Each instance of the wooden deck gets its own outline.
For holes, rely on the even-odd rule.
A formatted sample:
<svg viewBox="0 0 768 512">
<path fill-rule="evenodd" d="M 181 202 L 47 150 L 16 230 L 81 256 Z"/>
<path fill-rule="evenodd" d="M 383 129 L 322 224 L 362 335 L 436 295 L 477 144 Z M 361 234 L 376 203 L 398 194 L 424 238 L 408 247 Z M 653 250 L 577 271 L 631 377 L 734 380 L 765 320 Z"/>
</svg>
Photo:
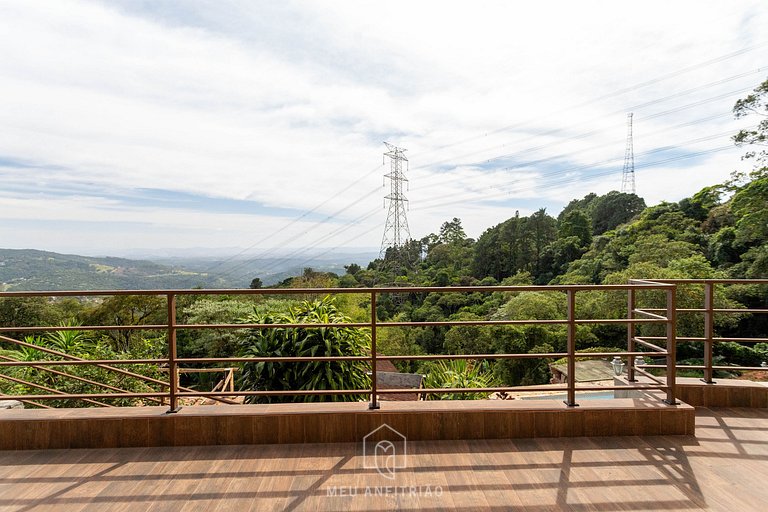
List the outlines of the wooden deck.
<svg viewBox="0 0 768 512">
<path fill-rule="evenodd" d="M 608 511 L 681 510 L 763 511 L 768 500 L 768 409 L 707 409 L 696 410 L 696 436 L 600 437 L 408 442 L 406 468 L 396 470 L 394 481 L 386 478 L 373 469 L 365 469 L 361 443 L 347 443 L 52 450 L 0 452 L 0 511 L 142 510 L 446 510 Z"/>
</svg>

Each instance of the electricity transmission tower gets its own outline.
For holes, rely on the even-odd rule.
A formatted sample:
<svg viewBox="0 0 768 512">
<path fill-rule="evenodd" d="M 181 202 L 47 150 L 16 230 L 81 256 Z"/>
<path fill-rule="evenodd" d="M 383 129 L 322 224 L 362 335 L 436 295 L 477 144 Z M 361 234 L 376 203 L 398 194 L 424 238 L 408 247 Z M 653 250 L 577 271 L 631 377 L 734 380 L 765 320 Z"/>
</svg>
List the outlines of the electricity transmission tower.
<svg viewBox="0 0 768 512">
<path fill-rule="evenodd" d="M 623 170 L 621 193 L 630 193 L 635 194 L 636 190 L 635 185 L 634 156 L 633 151 L 633 113 L 628 113 L 627 118 L 627 122 L 628 132 Z"/>
<path fill-rule="evenodd" d="M 407 200 L 403 194 L 403 182 L 407 182 L 403 169 L 403 162 L 409 162 L 403 154 L 406 150 L 385 142 L 388 151 L 383 154 L 390 158 L 390 171 L 384 178 L 389 178 L 391 186 L 389 195 L 385 196 L 385 200 L 389 200 L 389 207 L 380 252 L 381 259 L 385 256 L 386 249 L 390 247 L 397 248 L 402 247 L 410 237 L 409 229 L 406 214 L 406 206 Z"/>
</svg>

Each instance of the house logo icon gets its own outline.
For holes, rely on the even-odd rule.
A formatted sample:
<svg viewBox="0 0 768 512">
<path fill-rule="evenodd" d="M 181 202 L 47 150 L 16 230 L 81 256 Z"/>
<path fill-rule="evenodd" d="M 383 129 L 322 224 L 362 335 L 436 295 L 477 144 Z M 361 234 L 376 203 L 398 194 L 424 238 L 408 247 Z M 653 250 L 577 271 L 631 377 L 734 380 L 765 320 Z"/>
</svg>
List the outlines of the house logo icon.
<svg viewBox="0 0 768 512">
<path fill-rule="evenodd" d="M 396 430 L 385 423 L 363 437 L 363 467 L 367 469 L 375 469 L 387 479 L 394 480 L 397 469 L 407 468 L 407 450 L 406 437 Z"/>
</svg>

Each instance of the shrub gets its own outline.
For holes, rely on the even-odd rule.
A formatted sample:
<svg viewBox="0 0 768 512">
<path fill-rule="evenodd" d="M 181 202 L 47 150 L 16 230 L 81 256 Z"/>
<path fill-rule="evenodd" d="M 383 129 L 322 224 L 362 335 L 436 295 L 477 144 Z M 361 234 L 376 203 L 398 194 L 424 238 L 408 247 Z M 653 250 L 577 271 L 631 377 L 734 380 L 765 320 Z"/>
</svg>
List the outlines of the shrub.
<svg viewBox="0 0 768 512">
<path fill-rule="evenodd" d="M 363 361 L 261 362 L 244 362 L 239 380 L 239 390 L 293 391 L 363 389 L 370 387 L 369 364 Z M 250 330 L 241 342 L 241 357 L 320 357 L 370 356 L 370 336 L 364 329 L 347 327 L 327 327 L 309 328 L 277 327 Z M 243 323 L 264 324 L 276 324 L 347 323 L 351 320 L 339 311 L 330 296 L 318 301 L 305 301 L 282 312 L 254 313 L 242 319 Z M 246 396 L 247 403 L 335 401 L 359 401 L 362 395 L 303 395 L 269 396 Z"/>
</svg>

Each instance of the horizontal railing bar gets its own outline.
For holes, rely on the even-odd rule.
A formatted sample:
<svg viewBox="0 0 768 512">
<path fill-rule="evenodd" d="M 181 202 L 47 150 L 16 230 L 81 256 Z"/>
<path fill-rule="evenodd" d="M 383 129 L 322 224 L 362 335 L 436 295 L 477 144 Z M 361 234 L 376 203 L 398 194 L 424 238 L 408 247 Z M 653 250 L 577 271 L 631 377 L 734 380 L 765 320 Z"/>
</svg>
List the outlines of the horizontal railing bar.
<svg viewBox="0 0 768 512">
<path fill-rule="evenodd" d="M 508 325 L 546 324 L 567 324 L 567 319 L 550 319 L 548 320 L 493 320 L 483 321 L 479 320 L 475 321 L 434 321 L 412 322 L 377 322 L 377 327 L 408 327 L 431 326 L 451 326 L 455 325 L 459 326 Z"/>
<path fill-rule="evenodd" d="M 768 342 L 768 338 L 748 338 L 726 337 L 711 338 L 713 342 L 719 342 L 760 343 L 760 342 L 764 343 Z M 676 341 L 690 341 L 694 342 L 707 341 L 707 339 L 702 337 L 678 337 Z M 643 336 L 643 338 L 648 339 L 664 340 L 666 337 L 648 336 Z"/>
<path fill-rule="evenodd" d="M 369 361 L 371 356 L 312 356 L 308 357 L 246 357 L 224 358 L 180 358 L 176 360 L 179 364 L 233 362 L 289 362 L 338 361 L 342 362 Z M 567 357 L 567 353 L 521 353 L 519 354 L 463 354 L 417 355 L 377 356 L 383 360 L 430 360 L 453 359 L 471 359 L 560 358 Z M 122 359 L 120 360 L 51 360 L 29 361 L 0 361 L 0 366 L 30 366 L 34 365 L 47 366 L 69 366 L 107 364 L 162 364 L 168 361 L 163 359 Z M 577 357 L 639 356 L 647 355 L 647 352 L 610 352 L 600 353 L 578 352 Z"/>
<path fill-rule="evenodd" d="M 326 356 L 304 357 L 270 357 L 210 358 L 181 358 L 176 360 L 180 364 L 235 362 L 308 362 L 319 361 L 342 362 L 371 361 L 371 356 Z M 394 356 L 382 355 L 376 356 L 380 360 L 457 360 L 464 359 L 469 360 L 492 359 L 535 358 L 559 358 L 567 356 L 567 353 L 523 353 L 519 354 L 462 354 L 452 355 L 448 354 L 428 355 L 398 355 Z"/>
<path fill-rule="evenodd" d="M 754 367 L 756 366 L 732 366 L 719 365 L 711 367 L 715 370 L 735 370 L 739 371 L 743 370 L 750 371 L 768 371 L 768 368 L 760 366 Z"/>
<path fill-rule="evenodd" d="M 287 328 L 308 329 L 331 328 L 370 328 L 370 323 L 364 322 L 348 323 L 303 323 L 245 324 L 241 323 L 231 324 L 177 324 L 176 329 L 181 330 L 188 329 L 192 330 L 215 329 L 266 329 Z M 428 321 L 418 322 L 377 322 L 377 327 L 407 327 L 430 326 L 476 326 L 550 324 L 568 324 L 568 319 L 549 319 L 543 320 L 531 319 L 527 320 Z M 167 329 L 167 325 L 159 324 L 145 325 L 78 326 L 11 327 L 0 327 L 0 332 L 45 332 L 68 331 L 159 330 Z M 576 324 L 593 324 L 660 323 L 668 321 L 663 316 L 656 319 L 576 319 Z"/>
<path fill-rule="evenodd" d="M 738 366 L 725 366 L 721 365 L 719 366 L 712 366 L 711 368 L 715 370 L 719 370 L 748 371 L 764 371 L 768 368 L 757 366 L 758 367 Z M 694 369 L 698 370 L 702 370 L 708 368 L 704 365 L 682 365 L 678 364 L 676 368 Z M 666 365 L 650 365 L 645 364 L 641 365 L 637 365 L 645 368 L 666 368 Z"/>
<path fill-rule="evenodd" d="M 531 358 L 557 358 L 566 357 L 568 353 L 538 353 L 534 354 L 524 353 L 518 354 L 460 354 L 416 355 L 378 356 L 378 360 L 392 360 L 396 361 L 401 360 L 450 360 L 455 359 L 459 360 L 488 359 L 514 359 L 518 358 L 522 359 Z"/>
<path fill-rule="evenodd" d="M 701 308 L 678 308 L 674 311 L 678 312 L 706 312 L 706 310 Z M 649 312 L 667 312 L 666 308 L 642 308 L 642 310 Z"/>
<path fill-rule="evenodd" d="M 707 338 L 699 337 L 676 337 L 677 341 L 683 340 L 686 341 L 705 341 Z M 666 340 L 667 338 L 663 336 L 642 336 L 641 339 L 652 340 Z"/>
<path fill-rule="evenodd" d="M 213 373 L 235 371 L 240 369 L 236 367 L 232 367 L 230 368 L 178 368 L 179 373 Z M 167 371 L 167 368 L 161 368 L 161 371 Z M 364 359 L 370 359 L 370 357 L 365 357 Z M 179 362 L 178 358 L 176 361 Z"/>
<path fill-rule="evenodd" d="M 719 308 L 717 309 L 713 309 L 713 313 L 753 313 L 764 314 L 768 313 L 768 309 L 752 309 L 730 308 Z"/>
<path fill-rule="evenodd" d="M 467 388 L 408 388 L 378 389 L 377 394 L 436 394 L 459 393 L 488 393 L 543 392 L 555 392 L 559 393 L 567 391 L 567 387 L 521 386 L 517 387 L 489 387 Z M 234 391 L 189 392 L 179 393 L 180 397 L 244 396 L 283 396 L 302 395 L 341 395 L 345 394 L 364 395 L 370 395 L 370 390 L 303 390 L 301 391 Z M 576 391 L 613 390 L 627 390 L 666 389 L 663 385 L 657 386 L 644 384 L 633 386 L 577 386 Z"/>
<path fill-rule="evenodd" d="M 712 366 L 711 368 L 715 370 L 732 370 L 736 371 L 747 370 L 766 370 L 766 367 L 755 367 L 733 366 Z M 698 370 L 703 370 L 708 367 L 704 365 L 685 365 L 677 364 L 677 368 L 691 369 Z M 646 368 L 666 368 L 666 365 L 638 365 Z"/>
<path fill-rule="evenodd" d="M 567 357 L 567 352 L 561 353 L 531 353 L 509 354 L 448 354 L 426 355 L 380 355 L 376 358 L 383 360 L 479 360 L 512 359 L 518 358 L 523 359 L 539 358 L 548 359 L 556 359 Z M 336 361 L 343 362 L 370 361 L 370 356 L 317 356 L 313 357 L 248 357 L 226 358 L 180 358 L 176 360 L 179 364 L 234 362 L 291 362 Z M 648 352 L 607 352 L 603 353 L 577 352 L 576 355 L 580 357 L 638 356 L 648 355 Z"/>
<path fill-rule="evenodd" d="M 645 356 L 649 354 L 648 352 L 639 352 L 641 351 L 629 352 L 626 351 L 622 352 L 576 352 L 575 355 L 576 357 L 585 358 L 597 358 L 604 357 L 625 356 L 629 356 L 640 357 Z M 666 351 L 665 353 L 662 355 L 666 355 Z"/>
<path fill-rule="evenodd" d="M 252 390 L 248 391 L 244 390 L 236 391 L 187 391 L 178 393 L 179 398 L 186 397 L 217 397 L 226 396 L 230 397 L 237 396 L 301 396 L 316 395 L 320 396 L 329 395 L 371 395 L 371 388 L 366 389 L 321 390 Z M 413 390 L 410 392 L 416 392 L 419 390 Z"/>
<path fill-rule="evenodd" d="M 644 319 L 633 318 L 629 319 L 579 319 L 575 320 L 575 324 L 626 324 L 633 323 L 631 324 L 652 323 L 664 323 L 668 322 L 668 318 L 658 319 L 652 318 Z"/>
<path fill-rule="evenodd" d="M 762 343 L 768 342 L 768 338 L 748 338 L 726 337 L 719 337 L 717 338 L 713 338 L 712 341 L 717 342 L 726 342 L 730 341 L 732 342 L 757 343 L 764 342 Z"/>
<path fill-rule="evenodd" d="M 713 313 L 756 313 L 763 314 L 768 313 L 768 309 L 760 308 L 716 308 L 711 310 Z M 679 308 L 675 310 L 679 313 L 706 313 L 708 310 L 701 308 Z M 635 312 L 667 311 L 663 308 L 642 308 L 642 311 L 638 310 Z"/>
<path fill-rule="evenodd" d="M 265 356 L 263 357 L 243 357 L 221 358 L 179 358 L 175 360 L 179 364 L 196 364 L 230 362 L 242 363 L 253 362 L 324 362 L 344 362 L 367 361 L 371 361 L 371 356 L 311 356 L 303 357 L 297 356 L 275 357 Z M 188 369 L 181 369 L 182 372 Z M 385 358 L 380 356 L 380 359 Z"/>
<path fill-rule="evenodd" d="M 107 326 L 54 326 L 32 327 L 0 327 L 0 332 L 47 332 L 70 331 L 99 331 L 122 330 L 158 330 L 167 329 L 168 325 L 159 324 L 143 325 L 129 325 Z"/>
<path fill-rule="evenodd" d="M 620 390 L 650 390 L 665 389 L 668 387 L 662 384 L 658 385 L 648 384 L 644 384 L 640 385 L 626 386 L 621 385 L 607 386 L 591 385 L 593 386 L 578 386 L 575 388 L 577 392 L 580 391 L 590 391 L 613 390 L 613 391 Z"/>
<path fill-rule="evenodd" d="M 127 394 L 109 393 L 96 393 L 92 394 L 74 394 L 52 395 L 38 395 L 34 394 L 26 395 L 5 395 L 17 400 L 71 400 L 80 399 L 84 400 L 91 399 L 112 399 L 141 398 L 159 398 L 168 397 L 168 393 L 131 393 Z"/>
<path fill-rule="evenodd" d="M 285 324 L 281 323 L 271 324 L 248 324 L 238 323 L 236 324 L 188 324 L 190 325 L 179 324 L 175 327 L 179 329 L 258 329 L 281 328 L 303 328 L 307 329 L 318 328 L 361 328 L 370 327 L 370 323 L 307 323 Z M 0 332 L 39 332 L 74 331 L 101 331 L 124 330 L 159 330 L 168 329 L 167 325 L 159 324 L 143 324 L 141 325 L 84 326 L 68 326 L 56 327 L 52 326 L 40 327 L 4 327 L 0 328 Z"/>
<path fill-rule="evenodd" d="M 666 369 L 667 367 L 666 365 L 656 364 L 638 364 L 637 363 L 636 368 L 647 368 Z M 692 369 L 703 369 L 706 367 L 702 366 L 687 366 L 687 368 Z M 683 366 L 681 365 L 676 365 L 677 368 L 681 368 Z"/>
<path fill-rule="evenodd" d="M 28 361 L 0 361 L 0 367 L 5 366 L 29 366 L 33 365 L 48 366 L 66 366 L 89 365 L 145 364 L 162 364 L 168 361 L 164 359 L 122 359 L 120 360 L 50 360 Z M 157 383 L 163 383 L 159 381 Z"/>
<path fill-rule="evenodd" d="M 768 338 L 748 338 L 726 337 L 720 337 L 716 338 L 712 338 L 712 342 L 727 342 L 760 343 L 764 343 L 768 342 Z"/>
<path fill-rule="evenodd" d="M 241 323 L 231 324 L 176 324 L 175 326 L 178 330 L 193 329 L 191 330 L 208 329 L 258 329 L 281 328 L 313 329 L 324 328 L 370 328 L 370 322 L 359 322 L 337 323 L 292 323 L 250 324 Z"/>
<path fill-rule="evenodd" d="M 641 283 L 648 284 L 652 283 L 667 284 L 704 284 L 708 283 L 719 284 L 768 284 L 768 279 L 651 279 L 647 280 L 641 279 L 630 279 L 628 283 Z"/>
</svg>

